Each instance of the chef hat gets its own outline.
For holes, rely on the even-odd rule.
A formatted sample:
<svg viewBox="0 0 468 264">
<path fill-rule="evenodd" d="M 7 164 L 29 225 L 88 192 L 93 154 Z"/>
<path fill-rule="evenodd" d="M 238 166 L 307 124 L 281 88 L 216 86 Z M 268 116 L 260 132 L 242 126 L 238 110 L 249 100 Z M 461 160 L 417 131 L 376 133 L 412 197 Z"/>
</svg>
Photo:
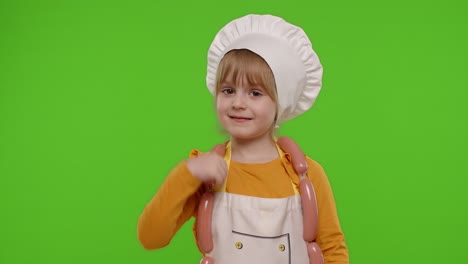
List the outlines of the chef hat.
<svg viewBox="0 0 468 264">
<path fill-rule="evenodd" d="M 209 91 L 214 95 L 216 88 L 216 75 L 219 64 L 224 55 L 232 49 L 247 49 L 255 53 L 264 59 L 272 70 L 275 80 L 279 103 L 279 107 L 277 123 L 282 123 L 299 115 L 310 109 L 319 93 L 322 82 L 322 67 L 318 57 L 312 48 L 312 44 L 302 29 L 285 21 L 282 18 L 270 15 L 247 15 L 230 22 L 217 33 L 208 51 L 208 63 L 206 80 Z"/>
</svg>

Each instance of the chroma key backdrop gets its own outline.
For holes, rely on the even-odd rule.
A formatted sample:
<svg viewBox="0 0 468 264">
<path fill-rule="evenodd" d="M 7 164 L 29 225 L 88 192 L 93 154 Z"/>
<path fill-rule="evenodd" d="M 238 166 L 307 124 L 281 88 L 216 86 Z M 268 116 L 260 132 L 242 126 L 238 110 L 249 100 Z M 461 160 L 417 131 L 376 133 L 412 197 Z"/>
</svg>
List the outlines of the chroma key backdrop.
<svg viewBox="0 0 468 264">
<path fill-rule="evenodd" d="M 293 138 L 309 156 L 321 164 L 329 177 L 352 263 L 464 263 L 468 257 L 466 246 L 468 214 L 467 176 L 468 172 L 467 114 L 468 8 L 464 1 L 383 1 L 212 1 L 89 1 L 15 1 L 1 0 L 0 8 L 0 264 L 45 263 L 198 263 L 201 258 L 192 235 L 193 219 L 185 224 L 166 248 L 148 252 L 139 243 L 136 232 L 139 216 L 173 167 L 187 158 L 192 149 L 206 151 L 226 140 L 214 113 L 213 99 L 207 90 L 205 82 L 208 47 L 217 31 L 229 21 L 250 13 L 277 15 L 303 28 L 310 38 L 324 68 L 323 87 L 315 105 L 306 113 L 282 125 L 278 133 Z"/>
</svg>

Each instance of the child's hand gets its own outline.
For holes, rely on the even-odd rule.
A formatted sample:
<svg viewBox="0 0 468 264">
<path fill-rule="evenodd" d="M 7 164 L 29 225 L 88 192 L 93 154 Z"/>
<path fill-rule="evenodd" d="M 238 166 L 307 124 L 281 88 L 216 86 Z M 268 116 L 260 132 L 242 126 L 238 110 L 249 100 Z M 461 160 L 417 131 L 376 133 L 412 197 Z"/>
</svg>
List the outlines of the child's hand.
<svg viewBox="0 0 468 264">
<path fill-rule="evenodd" d="M 222 185 L 227 175 L 228 171 L 227 165 L 224 159 L 218 154 L 214 152 L 210 152 L 185 161 L 187 166 L 191 174 L 200 180 L 205 183 L 214 183 L 217 188 Z"/>
</svg>

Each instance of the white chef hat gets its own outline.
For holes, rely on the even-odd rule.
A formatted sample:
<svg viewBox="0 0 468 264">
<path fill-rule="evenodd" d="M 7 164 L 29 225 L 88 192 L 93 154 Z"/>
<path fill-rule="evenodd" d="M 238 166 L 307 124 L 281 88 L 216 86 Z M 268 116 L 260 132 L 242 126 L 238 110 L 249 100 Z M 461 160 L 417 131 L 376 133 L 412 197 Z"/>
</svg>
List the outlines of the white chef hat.
<svg viewBox="0 0 468 264">
<path fill-rule="evenodd" d="M 312 48 L 310 40 L 302 29 L 285 21 L 282 18 L 270 15 L 259 15 L 251 14 L 231 21 L 220 30 L 215 37 L 208 51 L 208 63 L 206 80 L 209 91 L 214 95 L 216 88 L 216 76 L 219 63 L 226 53 L 234 49 L 247 49 L 255 53 L 264 59 L 272 70 L 275 79 L 279 103 L 277 124 L 282 123 L 299 115 L 310 109 L 319 93 L 322 83 L 322 67 L 318 57 Z"/>
</svg>

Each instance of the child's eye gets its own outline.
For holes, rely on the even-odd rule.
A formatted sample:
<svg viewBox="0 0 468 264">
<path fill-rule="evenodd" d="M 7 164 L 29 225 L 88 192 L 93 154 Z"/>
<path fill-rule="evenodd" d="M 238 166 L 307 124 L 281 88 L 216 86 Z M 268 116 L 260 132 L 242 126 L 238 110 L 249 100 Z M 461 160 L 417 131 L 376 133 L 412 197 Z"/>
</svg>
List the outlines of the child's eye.
<svg viewBox="0 0 468 264">
<path fill-rule="evenodd" d="M 234 92 L 232 88 L 223 88 L 221 92 L 225 94 L 232 94 Z"/>
<path fill-rule="evenodd" d="M 252 90 L 254 91 L 251 91 L 251 95 L 255 97 L 262 96 L 263 95 L 260 91 L 256 90 Z"/>
</svg>

